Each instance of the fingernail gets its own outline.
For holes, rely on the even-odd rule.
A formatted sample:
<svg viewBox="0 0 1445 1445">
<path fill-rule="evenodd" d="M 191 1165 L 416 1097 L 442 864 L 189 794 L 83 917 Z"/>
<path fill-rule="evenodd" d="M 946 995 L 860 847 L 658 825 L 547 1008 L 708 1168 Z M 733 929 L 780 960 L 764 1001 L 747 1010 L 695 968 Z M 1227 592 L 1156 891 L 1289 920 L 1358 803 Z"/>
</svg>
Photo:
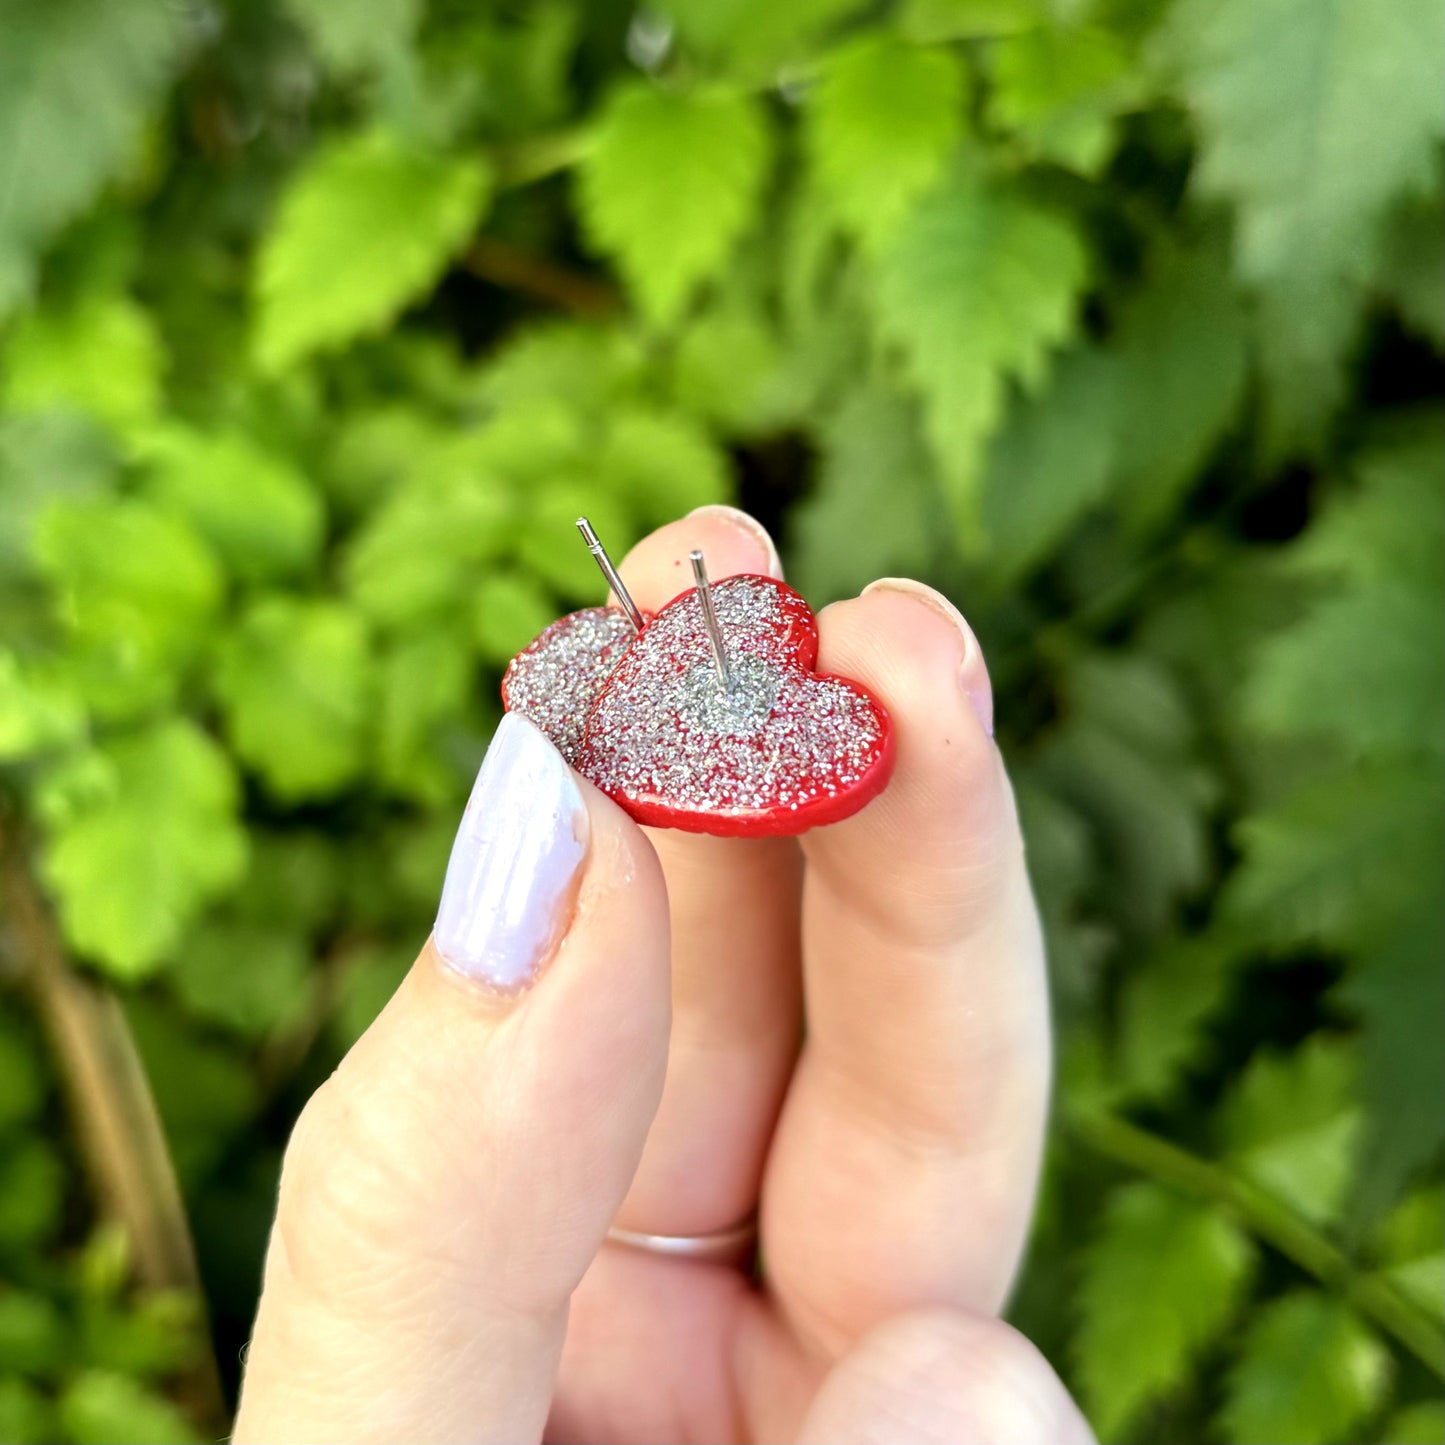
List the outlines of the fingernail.
<svg viewBox="0 0 1445 1445">
<path fill-rule="evenodd" d="M 964 653 L 959 672 L 961 686 L 982 726 L 990 738 L 994 736 L 994 714 L 992 688 L 982 650 L 973 631 L 962 614 L 948 598 L 933 588 L 909 578 L 882 578 L 868 585 L 862 595 L 881 590 L 901 593 L 918 599 L 947 619 L 954 627 L 964 642 Z"/>
<path fill-rule="evenodd" d="M 712 517 L 726 522 L 758 544 L 766 554 L 766 575 L 781 579 L 783 575 L 782 565 L 774 543 L 768 531 L 749 514 L 737 508 L 723 504 L 708 504 L 692 510 L 687 517 Z"/>
<path fill-rule="evenodd" d="M 433 936 L 439 956 L 456 972 L 501 989 L 514 990 L 529 985 L 552 949 L 563 926 L 574 883 L 586 853 L 589 827 L 586 806 L 572 773 L 554 747 L 538 729 L 516 713 L 506 713 L 497 728 L 474 785 L 450 855 Z"/>
</svg>

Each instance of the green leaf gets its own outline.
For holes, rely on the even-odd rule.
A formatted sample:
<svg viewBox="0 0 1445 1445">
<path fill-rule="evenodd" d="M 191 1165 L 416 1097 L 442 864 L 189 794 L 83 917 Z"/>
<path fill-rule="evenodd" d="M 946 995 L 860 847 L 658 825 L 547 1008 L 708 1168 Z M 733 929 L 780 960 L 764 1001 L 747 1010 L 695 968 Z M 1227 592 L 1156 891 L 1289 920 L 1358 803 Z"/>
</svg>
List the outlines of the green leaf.
<svg viewBox="0 0 1445 1445">
<path fill-rule="evenodd" d="M 1115 458 L 1120 368 L 1110 356 L 1094 348 L 1067 352 L 1056 365 L 1047 386 L 1032 395 L 1015 394 L 1004 421 L 989 445 L 983 470 L 980 512 L 992 574 L 1006 581 L 1028 573 L 1052 555 L 1069 531 L 1104 498 Z"/>
<path fill-rule="evenodd" d="M 923 439 L 916 407 L 906 398 L 880 387 L 863 387 L 846 399 L 823 431 L 823 461 L 815 491 L 800 503 L 795 514 L 797 543 L 789 560 L 798 584 L 816 603 L 855 594 L 878 574 L 915 575 L 926 572 L 941 543 L 943 505 L 932 461 Z"/>
<path fill-rule="evenodd" d="M 18 413 L 57 407 L 75 409 L 122 434 L 153 417 L 160 405 L 164 350 L 149 314 L 124 296 L 85 295 L 67 306 L 36 310 L 18 323 L 4 346 L 0 404 Z"/>
<path fill-rule="evenodd" d="M 264 369 L 277 371 L 316 351 L 334 349 L 386 328 L 406 305 L 426 293 L 480 223 L 492 188 L 490 174 L 481 158 L 448 158 L 422 150 L 387 132 L 376 131 L 336 140 L 313 153 L 287 189 L 257 263 L 255 352 Z"/>
<path fill-rule="evenodd" d="M 0 1133 L 32 1120 L 39 1112 L 46 1094 L 46 1077 L 40 1054 L 32 1042 L 29 1031 L 21 1028 L 7 1013 L 0 1013 Z"/>
<path fill-rule="evenodd" d="M 1187 486 L 1241 411 L 1247 376 L 1246 332 L 1242 310 L 1229 281 L 1225 256 L 1212 245 L 1192 252 L 1169 251 L 1156 259 L 1145 285 L 1123 304 L 1109 349 L 1117 364 L 1115 480 L 1131 522 L 1153 526 L 1169 517 Z"/>
<path fill-rule="evenodd" d="M 859 7 L 862 0 L 788 0 L 784 5 L 768 0 L 665 0 L 658 8 L 665 15 L 675 19 L 684 38 L 699 50 L 724 57 L 746 73 L 764 75 L 777 62 L 804 58 L 818 33 Z"/>
<path fill-rule="evenodd" d="M 930 437 L 940 456 L 951 501 L 961 521 L 974 525 L 975 495 L 982 445 L 1001 418 L 1009 379 L 1032 388 L 1043 379 L 1050 350 L 1065 338 L 1072 324 L 1075 300 L 1086 276 L 1086 254 L 1066 221 L 1007 186 L 962 173 L 923 202 L 906 221 L 893 245 L 879 258 L 876 302 L 881 337 L 903 351 L 914 384 L 924 397 Z"/>
<path fill-rule="evenodd" d="M 1131 57 L 1119 38 L 1100 28 L 1044 25 L 1001 38 L 993 48 L 992 116 L 1000 126 L 1015 133 L 1033 157 L 1056 162 L 1090 176 L 1096 174 L 1106 163 L 1113 147 L 1115 117 L 1133 98 Z"/>
<path fill-rule="evenodd" d="M 38 519 L 50 502 L 92 496 L 112 485 L 119 464 L 103 433 L 83 417 L 66 412 L 48 411 L 0 418 L 0 574 L 26 572 L 33 564 L 34 531 Z"/>
<path fill-rule="evenodd" d="M 1283 1445 L 1318 1445 L 1350 1438 L 1350 1431 L 1381 1403 L 1391 1375 L 1389 1355 L 1372 1332 L 1347 1305 L 1314 1290 L 1297 1290 L 1276 1300 L 1257 1313 L 1243 1341 L 1240 1357 L 1230 1374 L 1227 1397 L 1221 1417 L 1226 1437 L 1234 1445 L 1254 1445 L 1263 1440 Z"/>
<path fill-rule="evenodd" d="M 58 899 L 62 927 L 70 944 L 120 978 L 138 978 L 154 971 L 173 951 L 187 925 L 201 906 L 231 889 L 244 872 L 247 842 L 236 820 L 238 786 L 227 757 L 208 736 L 186 720 L 172 719 L 104 745 L 101 752 L 112 772 L 114 792 L 51 829 L 42 863 L 43 877 Z"/>
<path fill-rule="evenodd" d="M 0 1372 L 43 1376 L 64 1358 L 68 1343 L 66 1326 L 54 1301 L 45 1295 L 26 1293 L 12 1288 L 0 1291 Z"/>
<path fill-rule="evenodd" d="M 913 202 L 937 181 L 963 132 L 967 76 L 952 51 L 918 49 L 883 33 L 867 35 L 831 55 L 816 88 L 806 102 L 807 144 L 818 188 L 845 227 L 873 246 L 887 240 Z"/>
<path fill-rule="evenodd" d="M 41 1137 L 26 1135 L 17 1140 L 8 1140 L 0 1153 L 0 1259 L 15 1254 L 26 1257 L 49 1242 L 58 1228 L 65 1189 L 65 1171 L 51 1144 Z"/>
<path fill-rule="evenodd" d="M 1445 972 L 1439 965 L 1445 954 L 1445 909 L 1440 880 L 1445 871 L 1439 811 L 1429 824 L 1433 835 L 1416 838 L 1406 874 L 1418 877 L 1410 897 L 1394 916 L 1371 917 L 1378 900 L 1369 897 L 1356 906 L 1359 956 L 1337 993 L 1341 1002 L 1356 1010 L 1363 1023 L 1361 1048 L 1363 1089 L 1374 1124 L 1362 1163 L 1357 1202 L 1360 1214 L 1368 1216 L 1397 1196 L 1400 1186 L 1415 1169 L 1438 1156 L 1445 1128 L 1436 1100 L 1445 1095 L 1445 1047 L 1434 1021 L 1445 1015 Z M 1427 797 L 1433 783 L 1436 798 L 1445 786 L 1445 778 L 1439 774 L 1421 786 Z"/>
<path fill-rule="evenodd" d="M 1238 213 L 1237 256 L 1241 276 L 1265 292 L 1261 336 L 1271 387 L 1270 440 L 1275 449 L 1296 449 L 1314 438 L 1342 389 L 1341 363 L 1354 338 L 1364 279 L 1374 270 L 1387 210 L 1407 191 L 1428 189 L 1435 177 L 1445 114 L 1435 57 L 1441 35 L 1435 0 L 1384 0 L 1366 7 L 1344 0 L 1196 0 L 1182 11 L 1173 35 L 1188 97 L 1199 116 L 1203 137 L 1199 182 L 1204 191 L 1233 201 Z"/>
<path fill-rule="evenodd" d="M 255 770 L 278 799 L 288 804 L 336 794 L 362 770 L 374 679 L 365 622 L 356 612 L 335 603 L 274 596 L 256 601 L 222 643 L 215 675 L 215 690 L 225 712 L 228 733 L 239 757 Z"/>
<path fill-rule="evenodd" d="M 1215 1210 L 1175 1196 L 1151 1184 L 1141 1183 L 1118 1189 L 1107 1206 L 1101 1228 L 1084 1253 L 1079 1299 L 1082 1316 L 1075 1343 L 1078 1378 L 1086 1407 L 1101 1436 L 1113 1437 L 1144 1408 L 1183 1383 L 1194 1360 L 1218 1337 L 1240 1305 L 1255 1264 L 1255 1248 L 1234 1223 Z"/>
<path fill-rule="evenodd" d="M 547 593 L 527 574 L 492 571 L 479 580 L 472 592 L 473 637 L 484 659 L 495 667 L 504 668 L 514 655 L 555 619 L 556 610 Z"/>
<path fill-rule="evenodd" d="M 247 1037 L 262 1038 L 293 1018 L 306 1004 L 312 991 L 311 957 L 303 939 L 293 932 L 263 925 L 211 922 L 189 934 L 169 975 L 177 995 L 190 1013 Z"/>
<path fill-rule="evenodd" d="M 1264 732 L 1293 736 L 1335 735 L 1354 753 L 1384 754 L 1445 749 L 1445 624 L 1437 601 L 1445 584 L 1445 504 L 1440 495 L 1437 445 L 1427 444 L 1378 449 L 1360 461 L 1360 491 L 1334 500 L 1292 555 L 1295 568 L 1306 577 L 1319 577 L 1329 590 L 1302 620 L 1264 645 L 1251 676 L 1246 702 L 1250 720 Z"/>
<path fill-rule="evenodd" d="M 140 500 L 101 498 L 55 501 L 36 519 L 33 552 L 56 595 L 57 609 L 76 647 L 65 666 L 85 701 L 107 716 L 131 716 L 170 696 L 178 674 L 200 647 L 220 600 L 222 581 L 214 556 L 184 521 Z"/>
<path fill-rule="evenodd" d="M 404 53 L 414 34 L 422 11 L 422 0 L 355 0 L 339 5 L 330 0 L 287 0 L 290 6 L 329 65 L 344 71 L 383 65 L 399 53 Z"/>
<path fill-rule="evenodd" d="M 753 98 L 724 91 L 673 93 L 635 82 L 615 89 L 603 108 L 594 145 L 579 167 L 579 204 L 593 245 L 614 260 L 649 321 L 664 326 L 676 321 L 696 288 L 723 270 L 733 248 L 753 220 L 768 167 L 770 146 L 765 116 Z"/>
<path fill-rule="evenodd" d="M 1318 1033 L 1287 1054 L 1257 1053 L 1221 1104 L 1218 1122 L 1225 1155 L 1232 1167 L 1315 1222 L 1335 1219 L 1348 1191 L 1359 1154 L 1365 1120 L 1358 1099 L 1358 1062 L 1352 1045 Z"/>
<path fill-rule="evenodd" d="M 701 505 L 731 501 L 732 487 L 725 458 L 708 436 L 683 416 L 636 407 L 614 410 L 596 459 L 596 480 L 628 505 L 640 531 L 658 526 Z"/>
<path fill-rule="evenodd" d="M 57 1438 L 57 1430 L 48 1401 L 38 1390 L 18 1378 L 7 1375 L 0 1377 L 0 1438 L 15 1445 L 45 1445 Z"/>
<path fill-rule="evenodd" d="M 779 340 L 758 307 L 726 301 L 697 318 L 681 336 L 671 370 L 672 395 L 682 409 L 727 433 L 745 435 L 761 432 L 778 421 L 774 392 L 780 357 Z"/>
<path fill-rule="evenodd" d="M 1239 941 L 1219 931 L 1168 942 L 1126 980 L 1119 1002 L 1116 1070 L 1122 1096 L 1134 1101 L 1167 1099 L 1185 1070 L 1198 1063 L 1207 1046 L 1207 1027 L 1226 1003 L 1233 973 L 1242 953 Z"/>
<path fill-rule="evenodd" d="M 1384 1223 L 1376 1240 L 1376 1253 L 1385 1274 L 1404 1293 L 1436 1317 L 1445 1320 L 1445 1189 L 1438 1187 L 1419 1190 L 1405 1198 Z"/>
<path fill-rule="evenodd" d="M 143 453 L 149 468 L 147 492 L 157 503 L 184 516 L 211 544 L 234 576 L 250 582 L 275 580 L 302 572 L 314 562 L 321 547 L 325 520 L 321 500 L 303 475 L 285 459 L 262 448 L 240 432 L 208 434 L 170 426 L 149 439 Z"/>
<path fill-rule="evenodd" d="M 87 1368 L 76 1375 L 59 1401 L 58 1411 L 66 1437 L 77 1445 L 184 1445 L 201 1439 L 179 1409 L 164 1397 L 121 1373 Z"/>
<path fill-rule="evenodd" d="M 424 803 L 442 804 L 454 798 L 461 775 L 457 767 L 450 765 L 444 749 L 439 744 L 439 734 L 462 715 L 471 684 L 473 662 L 466 638 L 455 628 L 439 628 L 396 642 L 380 659 L 378 678 L 377 746 L 380 778 L 390 789 Z"/>
<path fill-rule="evenodd" d="M 901 20 L 903 30 L 915 43 L 933 44 L 962 39 L 976 39 L 1012 35 L 1037 26 L 1050 17 L 1052 0 L 905 0 Z"/>
<path fill-rule="evenodd" d="M 1376 283 L 1407 326 L 1434 344 L 1437 350 L 1445 350 L 1445 221 L 1445 195 L 1438 188 L 1428 196 L 1409 196 L 1397 207 L 1387 222 Z"/>
<path fill-rule="evenodd" d="M 370 515 L 364 528 L 352 540 L 342 562 L 348 590 L 365 616 L 380 627 L 409 627 L 426 618 L 451 613 L 458 598 L 486 564 L 501 557 L 514 532 L 512 508 L 505 489 L 488 473 L 457 476 L 442 473 L 404 490 Z"/>
<path fill-rule="evenodd" d="M 179 55 L 180 15 L 163 0 L 132 0 L 124 5 L 105 0 L 22 0 L 5 5 L 4 44 L 0 49 L 0 192 L 6 199 L 0 210 L 0 319 L 32 288 L 37 256 L 53 234 L 79 215 L 133 155 L 140 132 Z"/>
<path fill-rule="evenodd" d="M 22 758 L 79 739 L 85 727 L 85 715 L 75 696 L 62 680 L 48 674 L 44 669 L 26 667 L 12 652 L 0 647 L 0 763 Z"/>
<path fill-rule="evenodd" d="M 1389 1419 L 1380 1438 L 1384 1445 L 1438 1445 L 1445 1440 L 1445 1401 L 1427 1401 L 1407 1406 L 1399 1410 Z"/>
</svg>

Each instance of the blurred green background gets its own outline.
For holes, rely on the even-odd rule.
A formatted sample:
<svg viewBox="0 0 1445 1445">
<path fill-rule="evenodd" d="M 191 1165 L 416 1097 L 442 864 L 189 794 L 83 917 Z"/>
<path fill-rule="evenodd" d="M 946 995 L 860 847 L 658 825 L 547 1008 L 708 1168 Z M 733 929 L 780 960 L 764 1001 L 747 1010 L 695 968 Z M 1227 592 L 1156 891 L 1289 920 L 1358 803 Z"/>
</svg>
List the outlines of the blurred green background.
<svg viewBox="0 0 1445 1445">
<path fill-rule="evenodd" d="M 666 0 L 643 10 L 610 0 L 0 0 L 0 1441 L 211 1439 L 226 1429 L 285 1137 L 302 1102 L 391 991 L 429 926 L 452 830 L 496 714 L 499 668 L 549 618 L 600 593 L 571 521 L 585 510 L 614 550 L 698 502 L 740 500 L 776 530 L 791 577 L 817 606 L 887 572 L 925 576 L 960 602 L 987 648 L 1050 941 L 1060 1060 L 1055 1126 L 1030 1262 L 1011 1312 L 1054 1361 L 1108 1441 L 1442 1441 L 1444 1435 L 1445 834 L 1442 830 L 1445 252 L 1440 0 Z"/>
</svg>

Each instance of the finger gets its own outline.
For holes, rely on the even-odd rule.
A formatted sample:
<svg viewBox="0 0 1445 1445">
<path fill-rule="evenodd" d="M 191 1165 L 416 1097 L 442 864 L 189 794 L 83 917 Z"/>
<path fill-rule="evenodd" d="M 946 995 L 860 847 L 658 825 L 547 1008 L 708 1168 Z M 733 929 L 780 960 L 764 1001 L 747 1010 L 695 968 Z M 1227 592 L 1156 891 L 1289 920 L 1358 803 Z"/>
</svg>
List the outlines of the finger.
<svg viewBox="0 0 1445 1445">
<path fill-rule="evenodd" d="M 509 714 L 498 727 L 454 845 L 433 939 L 385 1010 L 304 1110 L 288 1149 L 236 1429 L 237 1440 L 511 1440 L 539 1438 L 551 1396 L 570 1295 L 591 1261 L 633 1174 L 662 1087 L 668 1032 L 667 903 L 657 862 L 643 835 L 611 802 L 576 778 L 532 724 Z"/>
<path fill-rule="evenodd" d="M 1084 1418 L 1047 1362 L 1021 1334 L 995 1319 L 935 1309 L 899 1316 L 872 1331 L 833 1368 L 814 1399 L 797 1438 L 801 1445 L 1015 1445 L 1090 1445 L 1094 1438 Z"/>
<path fill-rule="evenodd" d="M 770 1137 L 799 1045 L 798 905 L 802 860 L 792 839 L 729 840 L 649 828 L 666 879 L 672 919 L 673 1027 L 665 1090 L 636 1178 L 617 1222 L 624 1227 L 651 1233 L 694 1234 L 728 1228 L 754 1208 Z M 730 507 L 706 507 L 657 531 L 632 550 L 619 569 L 639 606 L 653 612 L 693 584 L 687 554 L 701 548 L 712 581 L 743 572 L 781 576 L 776 550 L 759 523 Z"/>
<path fill-rule="evenodd" d="M 993 1311 L 1005 1296 L 1024 1241 L 1040 1155 L 1049 1079 L 1049 1037 L 1043 951 L 1011 791 L 992 737 L 987 677 L 977 642 L 950 603 L 919 584 L 889 582 L 825 610 L 820 619 L 820 668 L 856 678 L 887 705 L 898 738 L 896 772 L 882 795 L 855 817 L 807 836 L 803 934 L 808 1043 L 782 1123 L 765 1202 L 765 1256 L 784 1300 L 834 1350 L 889 1313 L 930 1302 Z"/>
</svg>

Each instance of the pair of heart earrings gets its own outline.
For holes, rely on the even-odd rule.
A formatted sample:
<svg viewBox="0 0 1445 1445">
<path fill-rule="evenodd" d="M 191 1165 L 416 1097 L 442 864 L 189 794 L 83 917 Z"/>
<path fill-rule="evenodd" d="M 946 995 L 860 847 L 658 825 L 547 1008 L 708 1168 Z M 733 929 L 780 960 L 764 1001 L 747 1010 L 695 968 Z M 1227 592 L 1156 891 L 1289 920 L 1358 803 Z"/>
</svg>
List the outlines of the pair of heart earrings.
<svg viewBox="0 0 1445 1445">
<path fill-rule="evenodd" d="M 894 750 L 890 720 L 879 702 L 849 679 L 814 672 L 819 638 L 813 613 L 799 593 L 767 575 L 741 574 L 709 584 L 701 551 L 690 553 L 694 584 L 653 615 L 639 611 L 585 517 L 576 523 L 619 604 L 574 611 L 551 624 L 510 662 L 502 682 L 503 703 L 541 729 L 573 767 L 641 823 L 724 836 L 789 836 L 850 816 L 882 790 L 892 769 Z"/>
</svg>

